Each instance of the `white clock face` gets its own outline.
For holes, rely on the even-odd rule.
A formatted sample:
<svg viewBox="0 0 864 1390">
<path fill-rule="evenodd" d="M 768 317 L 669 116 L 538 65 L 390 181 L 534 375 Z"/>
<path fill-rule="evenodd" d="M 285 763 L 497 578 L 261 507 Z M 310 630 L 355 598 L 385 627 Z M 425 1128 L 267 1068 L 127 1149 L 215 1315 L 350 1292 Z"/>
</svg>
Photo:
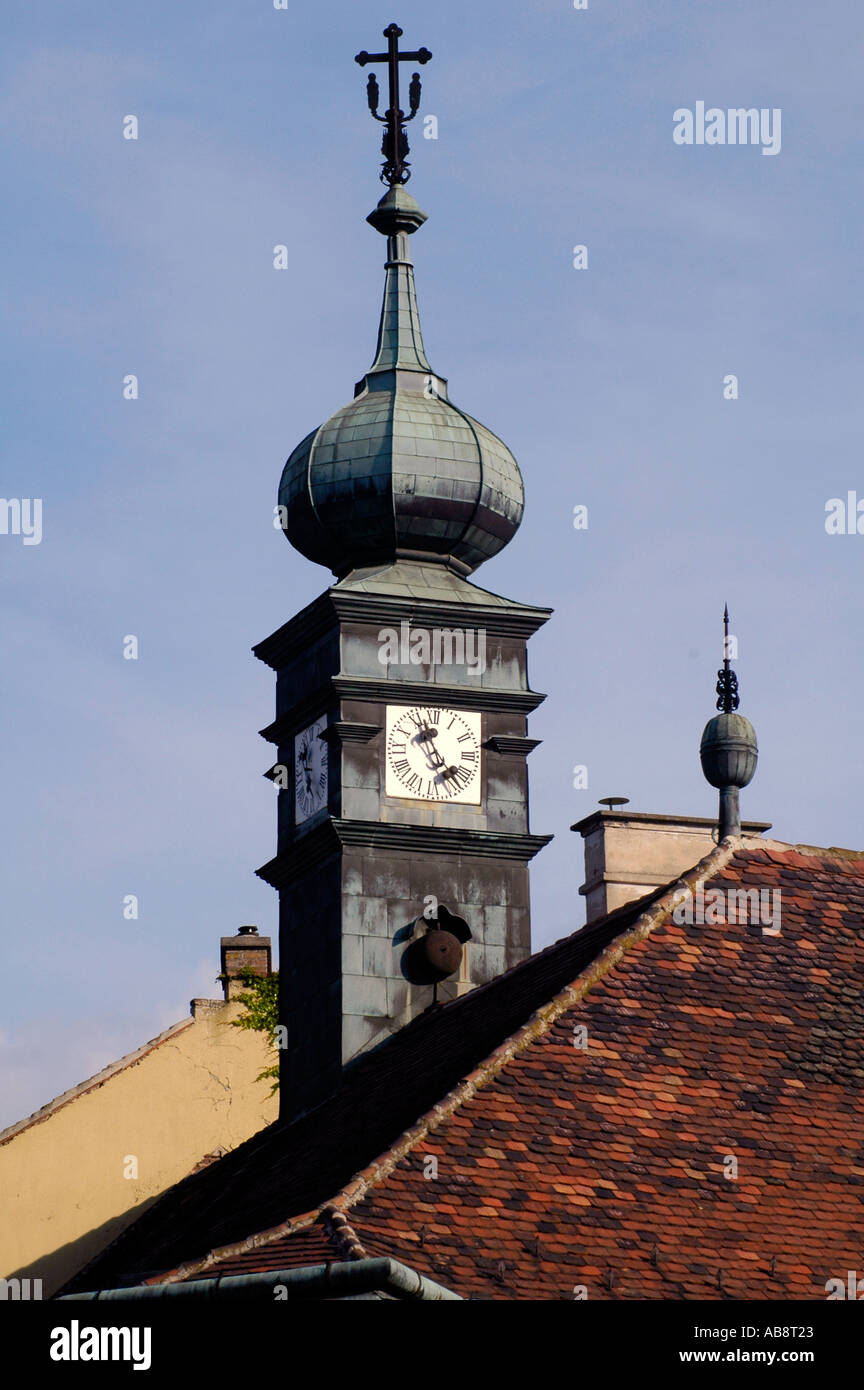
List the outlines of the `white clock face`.
<svg viewBox="0 0 864 1390">
<path fill-rule="evenodd" d="M 322 717 L 294 738 L 295 819 L 298 826 L 327 804 L 328 792 L 328 753 L 327 746 L 320 737 L 327 727 L 326 717 Z"/>
<path fill-rule="evenodd" d="M 481 715 L 476 713 L 429 707 L 388 706 L 386 722 L 386 795 L 428 801 L 479 804 L 481 799 L 480 759 Z"/>
</svg>

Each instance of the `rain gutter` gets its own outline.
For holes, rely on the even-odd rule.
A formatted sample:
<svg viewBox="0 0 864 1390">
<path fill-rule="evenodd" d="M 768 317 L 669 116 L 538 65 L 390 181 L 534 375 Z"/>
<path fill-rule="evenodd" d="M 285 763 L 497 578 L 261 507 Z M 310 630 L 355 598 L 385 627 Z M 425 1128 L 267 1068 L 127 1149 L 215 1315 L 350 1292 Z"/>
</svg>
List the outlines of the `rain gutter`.
<svg viewBox="0 0 864 1390">
<path fill-rule="evenodd" d="M 276 1286 L 284 1286 L 286 1299 L 324 1299 L 335 1300 L 377 1293 L 397 1300 L 418 1301 L 463 1301 L 460 1295 L 429 1279 L 397 1260 L 385 1257 L 316 1265 L 281 1271 L 161 1284 L 150 1284 L 61 1295 L 57 1301 L 131 1301 L 178 1298 L 214 1299 L 218 1298 L 257 1299 L 274 1296 Z"/>
</svg>

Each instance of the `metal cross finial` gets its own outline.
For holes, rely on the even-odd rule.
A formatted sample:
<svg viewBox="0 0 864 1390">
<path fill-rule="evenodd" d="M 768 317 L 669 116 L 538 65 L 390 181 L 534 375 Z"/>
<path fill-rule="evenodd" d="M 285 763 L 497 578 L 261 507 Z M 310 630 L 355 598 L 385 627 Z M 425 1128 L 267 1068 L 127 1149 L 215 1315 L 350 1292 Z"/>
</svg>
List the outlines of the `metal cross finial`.
<svg viewBox="0 0 864 1390">
<path fill-rule="evenodd" d="M 416 116 L 420 104 L 421 86 L 418 72 L 413 74 L 409 88 L 410 113 L 406 116 L 400 107 L 399 86 L 399 62 L 414 61 L 424 65 L 432 58 L 431 52 L 425 48 L 410 52 L 399 52 L 398 41 L 404 32 L 393 22 L 383 32 L 388 41 L 388 52 L 368 54 L 365 50 L 356 55 L 355 60 L 361 67 L 371 63 L 388 63 L 389 107 L 383 116 L 378 114 L 379 86 L 374 73 L 370 74 L 367 84 L 367 97 L 371 115 L 386 126 L 382 141 L 381 152 L 385 157 L 380 176 L 382 181 L 390 186 L 406 183 L 410 176 L 410 167 L 405 159 L 410 150 L 404 125 Z"/>
<path fill-rule="evenodd" d="M 737 710 L 740 702 L 738 691 L 738 681 L 736 673 L 731 669 L 729 651 L 729 624 L 728 605 L 724 605 L 724 659 L 723 668 L 718 671 L 718 679 L 716 687 L 717 699 L 717 709 L 727 713 Z"/>
</svg>

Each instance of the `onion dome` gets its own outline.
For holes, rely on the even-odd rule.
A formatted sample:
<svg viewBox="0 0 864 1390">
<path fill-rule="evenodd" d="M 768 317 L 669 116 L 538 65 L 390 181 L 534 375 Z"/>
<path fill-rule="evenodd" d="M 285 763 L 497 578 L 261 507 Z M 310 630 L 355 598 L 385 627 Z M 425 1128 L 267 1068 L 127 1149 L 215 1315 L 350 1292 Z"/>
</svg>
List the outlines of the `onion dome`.
<svg viewBox="0 0 864 1390">
<path fill-rule="evenodd" d="M 285 464 L 279 489 L 280 517 L 287 540 L 308 559 L 327 566 L 340 577 L 361 566 L 403 558 L 441 562 L 464 576 L 503 548 L 519 528 L 524 504 L 522 479 L 514 456 L 497 436 L 449 400 L 446 380 L 432 372 L 423 346 L 408 239 L 427 219 L 410 193 L 399 183 L 391 187 L 367 219 L 388 240 L 385 285 L 375 359 L 355 390 L 354 399 L 303 439 Z"/>
<path fill-rule="evenodd" d="M 718 674 L 716 689 L 718 713 L 705 725 L 700 745 L 700 759 L 704 776 L 709 783 L 720 791 L 720 839 L 741 833 L 737 792 L 752 781 L 757 766 L 758 752 L 755 730 L 749 720 L 737 713 L 739 702 L 737 674 L 731 668 L 729 655 L 728 606 L 724 611 L 724 663 Z"/>
</svg>

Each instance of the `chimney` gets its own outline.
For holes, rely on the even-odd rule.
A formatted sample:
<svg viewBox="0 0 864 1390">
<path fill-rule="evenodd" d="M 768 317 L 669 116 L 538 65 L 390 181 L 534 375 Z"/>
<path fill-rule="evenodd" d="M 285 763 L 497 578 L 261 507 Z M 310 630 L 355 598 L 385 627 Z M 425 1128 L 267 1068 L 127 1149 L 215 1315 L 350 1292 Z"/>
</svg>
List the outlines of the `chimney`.
<svg viewBox="0 0 864 1390">
<path fill-rule="evenodd" d="M 221 974 L 228 977 L 222 981 L 225 1000 L 233 999 L 244 990 L 243 982 L 236 978 L 244 968 L 250 968 L 258 976 L 265 977 L 272 973 L 271 938 L 259 936 L 257 925 L 244 925 L 239 928 L 237 936 L 221 938 Z"/>
<path fill-rule="evenodd" d="M 717 819 L 607 810 L 595 811 L 570 828 L 580 832 L 585 842 L 585 882 L 578 891 L 587 899 L 586 925 L 674 880 L 708 854 L 718 843 Z M 758 840 L 772 823 L 748 822 L 740 824 L 743 839 Z"/>
</svg>

